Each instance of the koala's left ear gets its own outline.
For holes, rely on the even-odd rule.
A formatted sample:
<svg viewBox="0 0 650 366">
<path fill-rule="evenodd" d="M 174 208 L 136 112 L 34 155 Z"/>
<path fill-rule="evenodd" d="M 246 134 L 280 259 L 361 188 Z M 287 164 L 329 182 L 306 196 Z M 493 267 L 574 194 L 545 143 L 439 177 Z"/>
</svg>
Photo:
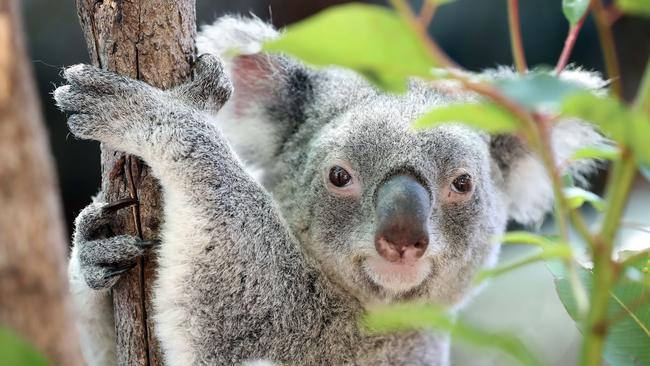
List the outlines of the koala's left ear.
<svg viewBox="0 0 650 366">
<path fill-rule="evenodd" d="M 541 161 L 540 157 L 532 153 L 517 137 L 510 135 L 491 136 L 490 147 L 492 156 L 501 173 L 505 192 L 508 202 L 508 212 L 509 218 L 523 224 L 533 224 L 541 222 L 546 214 L 553 209 L 554 197 L 550 179 Z M 573 175 L 576 182 L 581 185 L 586 185 L 585 176 L 595 171 L 598 166 L 598 162 L 593 160 L 568 161 L 575 151 L 585 146 L 610 143 L 593 126 L 583 121 L 572 119 L 559 121 L 553 128 L 551 135 L 551 141 L 554 152 L 556 165 L 560 170 L 561 174 L 569 173 Z M 601 90 L 607 84 L 596 74 L 578 70 L 565 71 L 561 76 L 562 79 L 579 84 L 595 91 Z"/>
<path fill-rule="evenodd" d="M 279 32 L 269 24 L 255 17 L 224 16 L 217 19 L 214 24 L 202 27 L 197 39 L 197 46 L 199 53 L 210 53 L 222 58 L 226 67 L 226 71 L 234 84 L 234 92 L 228 103 L 219 113 L 217 119 L 220 128 L 240 157 L 252 165 L 262 167 L 271 161 L 283 144 L 297 129 L 304 119 L 303 111 L 312 94 L 311 71 L 298 61 L 281 55 L 265 53 L 261 50 L 264 42 L 279 37 Z"/>
</svg>

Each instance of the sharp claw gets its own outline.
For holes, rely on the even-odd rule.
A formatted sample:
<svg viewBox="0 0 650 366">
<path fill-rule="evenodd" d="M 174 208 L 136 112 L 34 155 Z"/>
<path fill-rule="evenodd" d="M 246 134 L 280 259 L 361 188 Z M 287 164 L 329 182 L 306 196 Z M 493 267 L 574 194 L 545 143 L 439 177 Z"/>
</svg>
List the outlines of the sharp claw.
<svg viewBox="0 0 650 366">
<path fill-rule="evenodd" d="M 109 212 L 114 212 L 120 209 L 130 206 L 138 204 L 140 202 L 136 199 L 132 198 L 124 198 L 126 199 L 122 199 L 106 204 L 103 208 L 103 210 Z"/>
<path fill-rule="evenodd" d="M 133 268 L 137 265 L 137 262 L 134 262 L 123 265 L 122 265 L 111 267 L 112 269 L 106 272 L 105 276 L 104 274 L 104 279 L 108 279 L 121 274 L 128 271 Z"/>
<path fill-rule="evenodd" d="M 155 247 L 159 246 L 161 242 L 157 239 L 153 239 L 155 240 L 144 240 L 136 242 L 136 244 L 135 245 L 139 247 L 144 249 L 148 248 Z"/>
</svg>

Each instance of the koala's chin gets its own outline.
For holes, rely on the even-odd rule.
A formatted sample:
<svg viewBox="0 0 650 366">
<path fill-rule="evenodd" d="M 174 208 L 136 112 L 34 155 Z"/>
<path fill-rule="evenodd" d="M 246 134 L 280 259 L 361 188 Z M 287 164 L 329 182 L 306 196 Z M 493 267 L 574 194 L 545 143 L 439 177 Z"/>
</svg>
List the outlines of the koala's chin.
<svg viewBox="0 0 650 366">
<path fill-rule="evenodd" d="M 361 265 L 361 270 L 370 282 L 382 288 L 389 294 L 396 296 L 404 295 L 415 288 L 423 284 L 424 281 L 432 275 L 433 271 L 433 263 L 425 258 L 406 260 L 402 260 L 394 262 L 388 261 L 380 256 L 367 258 Z"/>
</svg>

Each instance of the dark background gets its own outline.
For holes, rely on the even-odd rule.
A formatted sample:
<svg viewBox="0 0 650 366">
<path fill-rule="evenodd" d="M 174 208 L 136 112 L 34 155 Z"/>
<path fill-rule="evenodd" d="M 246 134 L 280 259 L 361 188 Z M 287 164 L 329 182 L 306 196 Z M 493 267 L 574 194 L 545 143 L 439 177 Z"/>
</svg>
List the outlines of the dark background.
<svg viewBox="0 0 650 366">
<path fill-rule="evenodd" d="M 66 129 L 64 117 L 53 105 L 51 93 L 57 85 L 63 84 L 60 75 L 62 66 L 88 62 L 88 56 L 77 18 L 74 0 L 22 0 L 29 46 L 58 173 L 69 232 L 75 215 L 87 204 L 98 189 L 100 180 L 98 143 L 73 139 Z M 511 64 L 505 0 L 460 0 L 439 9 L 430 28 L 432 34 L 453 59 L 468 69 L 474 70 Z M 562 48 L 568 27 L 561 11 L 561 0 L 520 0 L 524 42 L 529 65 L 554 65 Z M 332 4 L 346 2 L 319 0 L 276 0 L 272 1 L 252 0 L 223 0 L 219 1 L 197 0 L 198 25 L 208 23 L 224 13 L 252 13 L 281 27 L 310 15 Z M 650 21 L 641 18 L 623 17 L 614 26 L 623 73 L 622 77 L 628 98 L 633 95 L 650 52 Z M 596 32 L 592 20 L 588 19 L 578 40 L 571 60 L 589 70 L 604 70 Z M 418 9 L 422 1 L 413 1 L 414 8 Z"/>
</svg>

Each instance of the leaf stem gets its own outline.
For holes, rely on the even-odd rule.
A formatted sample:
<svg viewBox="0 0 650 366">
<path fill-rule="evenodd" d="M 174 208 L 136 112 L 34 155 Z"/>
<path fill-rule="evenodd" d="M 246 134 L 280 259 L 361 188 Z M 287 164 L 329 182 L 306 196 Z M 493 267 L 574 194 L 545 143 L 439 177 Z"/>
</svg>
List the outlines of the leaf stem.
<svg viewBox="0 0 650 366">
<path fill-rule="evenodd" d="M 418 16 L 419 22 L 423 28 L 427 29 L 432 20 L 435 13 L 437 9 L 437 2 L 429 0 L 424 0 Z"/>
<path fill-rule="evenodd" d="M 608 78 L 611 79 L 611 88 L 615 95 L 621 99 L 622 99 L 622 84 L 620 70 L 616 48 L 612 31 L 607 11 L 604 7 L 600 0 L 591 0 L 591 10 L 594 17 L 599 36 Z"/>
<path fill-rule="evenodd" d="M 571 25 L 569 29 L 568 34 L 564 46 L 557 64 L 555 70 L 556 75 L 558 75 L 563 71 L 567 64 L 571 54 L 574 47 L 579 33 L 582 27 L 587 16 L 587 11 L 583 16 L 575 25 Z"/>
<path fill-rule="evenodd" d="M 509 24 L 511 48 L 516 68 L 519 73 L 522 74 L 526 73 L 527 69 L 523 44 L 519 12 L 519 0 L 508 0 L 508 20 Z"/>
<path fill-rule="evenodd" d="M 611 287 L 613 286 L 616 276 L 616 264 L 611 260 L 614 247 L 614 240 L 636 171 L 636 161 L 628 150 L 623 150 L 622 159 L 615 163 L 612 174 L 608 183 L 607 199 L 609 207 L 605 215 L 603 224 L 599 234 L 595 239 L 595 244 L 592 248 L 594 287 L 590 297 L 590 309 L 584 324 L 585 339 L 582 345 L 581 356 L 581 366 L 593 366 L 600 365 L 604 346 L 604 342 L 607 331 L 607 323 L 606 319 Z"/>
</svg>

